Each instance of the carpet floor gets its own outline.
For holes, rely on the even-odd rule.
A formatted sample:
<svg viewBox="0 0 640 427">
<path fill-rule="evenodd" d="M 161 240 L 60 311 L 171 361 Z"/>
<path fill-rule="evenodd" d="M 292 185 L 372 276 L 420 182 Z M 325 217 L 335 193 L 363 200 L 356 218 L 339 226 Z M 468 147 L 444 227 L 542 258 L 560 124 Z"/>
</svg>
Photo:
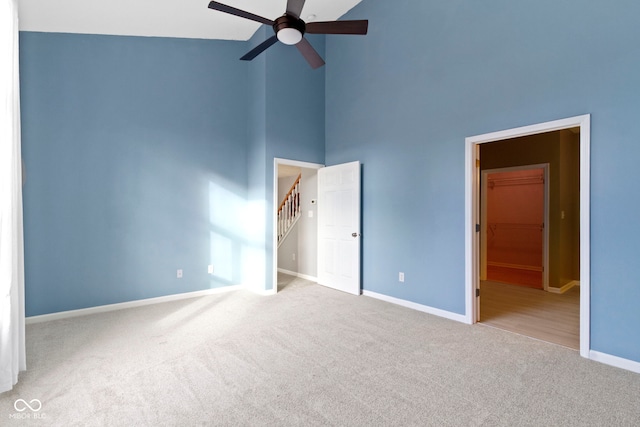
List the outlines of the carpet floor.
<svg viewBox="0 0 640 427">
<path fill-rule="evenodd" d="M 93 426 L 193 426 L 198 425 L 357 426 L 640 426 L 640 375 L 581 358 L 576 351 L 482 325 L 470 326 L 362 296 L 353 296 L 287 276 L 280 276 L 279 294 L 267 297 L 241 291 L 30 325 L 27 329 L 28 371 L 21 374 L 19 383 L 12 391 L 0 395 L 0 425 Z M 29 411 L 23 404 L 38 400 L 42 406 Z"/>
</svg>

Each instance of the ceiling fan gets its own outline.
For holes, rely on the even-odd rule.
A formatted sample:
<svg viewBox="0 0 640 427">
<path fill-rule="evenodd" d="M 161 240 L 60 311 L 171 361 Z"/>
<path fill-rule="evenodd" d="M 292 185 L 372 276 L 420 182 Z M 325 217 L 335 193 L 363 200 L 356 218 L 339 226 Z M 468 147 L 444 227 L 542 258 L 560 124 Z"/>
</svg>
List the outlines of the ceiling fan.
<svg viewBox="0 0 640 427">
<path fill-rule="evenodd" d="M 331 21 L 306 23 L 299 18 L 306 0 L 287 0 L 286 13 L 274 21 L 215 1 L 209 3 L 209 8 L 272 26 L 275 34 L 250 51 L 240 59 L 250 61 L 278 41 L 288 45 L 295 45 L 313 69 L 323 66 L 325 62 L 304 36 L 305 33 L 314 34 L 333 34 L 366 35 L 368 28 L 368 20 Z"/>
</svg>

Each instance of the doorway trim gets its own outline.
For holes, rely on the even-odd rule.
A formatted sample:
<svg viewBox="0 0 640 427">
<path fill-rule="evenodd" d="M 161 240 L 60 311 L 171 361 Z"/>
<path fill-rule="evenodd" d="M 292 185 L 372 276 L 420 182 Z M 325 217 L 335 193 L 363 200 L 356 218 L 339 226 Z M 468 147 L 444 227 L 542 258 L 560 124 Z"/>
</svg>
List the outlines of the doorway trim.
<svg viewBox="0 0 640 427">
<path fill-rule="evenodd" d="M 280 158 L 274 157 L 273 174 L 273 208 L 274 212 L 272 212 L 273 217 L 272 222 L 272 293 L 275 294 L 278 292 L 278 284 L 277 280 L 278 266 L 278 252 L 277 229 L 277 216 L 275 210 L 281 201 L 278 198 L 278 169 L 279 165 L 283 165 L 292 166 L 309 169 L 321 169 L 326 165 Z"/>
<path fill-rule="evenodd" d="M 589 359 L 590 347 L 590 114 L 579 116 L 479 135 L 465 138 L 465 296 L 465 321 L 470 324 L 476 323 L 478 311 L 476 300 L 476 288 L 479 277 L 479 233 L 475 231 L 479 216 L 479 145 L 486 143 L 577 127 L 580 128 L 580 244 L 580 355 Z"/>
<path fill-rule="evenodd" d="M 481 199 L 480 204 L 480 216 L 481 232 L 480 242 L 481 246 L 480 253 L 480 280 L 486 280 L 487 257 L 487 237 L 487 189 L 488 185 L 486 177 L 492 173 L 510 172 L 543 169 L 543 210 L 542 265 L 543 269 L 542 274 L 542 282 L 543 290 L 548 291 L 549 283 L 549 163 L 542 164 L 537 164 L 498 168 L 481 171 L 482 177 L 481 181 L 482 185 L 482 190 L 480 194 Z"/>
</svg>

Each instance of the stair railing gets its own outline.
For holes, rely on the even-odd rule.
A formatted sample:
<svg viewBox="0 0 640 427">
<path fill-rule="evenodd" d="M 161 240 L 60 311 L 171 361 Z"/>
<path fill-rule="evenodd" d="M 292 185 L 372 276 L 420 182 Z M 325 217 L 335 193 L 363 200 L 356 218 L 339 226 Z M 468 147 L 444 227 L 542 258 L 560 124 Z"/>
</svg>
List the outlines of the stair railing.
<svg viewBox="0 0 640 427">
<path fill-rule="evenodd" d="M 281 202 L 277 212 L 277 222 L 278 232 L 277 236 L 279 244 L 281 242 L 299 217 L 301 212 L 300 199 L 300 188 L 301 173 L 295 181 L 286 195 Z"/>
</svg>

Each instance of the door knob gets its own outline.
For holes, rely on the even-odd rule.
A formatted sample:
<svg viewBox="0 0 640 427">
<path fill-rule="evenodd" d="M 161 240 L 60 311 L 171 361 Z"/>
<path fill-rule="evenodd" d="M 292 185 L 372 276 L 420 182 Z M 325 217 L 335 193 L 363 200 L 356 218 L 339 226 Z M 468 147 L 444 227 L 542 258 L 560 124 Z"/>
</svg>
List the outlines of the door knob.
<svg viewBox="0 0 640 427">
<path fill-rule="evenodd" d="M 352 232 L 352 237 L 356 238 L 356 237 L 360 236 L 360 234 L 356 232 L 354 232 L 353 234 Z"/>
</svg>

